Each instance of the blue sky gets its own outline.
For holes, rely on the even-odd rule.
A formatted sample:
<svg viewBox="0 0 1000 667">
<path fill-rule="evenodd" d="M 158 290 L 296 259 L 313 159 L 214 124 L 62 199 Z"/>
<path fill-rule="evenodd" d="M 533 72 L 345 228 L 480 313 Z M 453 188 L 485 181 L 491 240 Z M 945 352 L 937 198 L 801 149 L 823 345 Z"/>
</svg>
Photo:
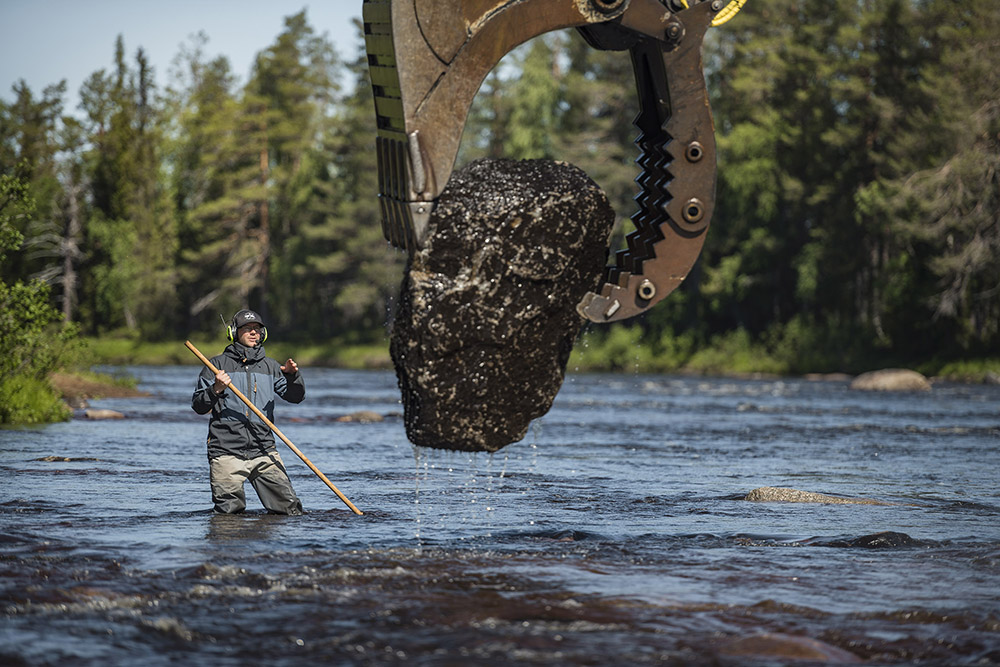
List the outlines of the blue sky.
<svg viewBox="0 0 1000 667">
<path fill-rule="evenodd" d="M 283 28 L 283 18 L 306 8 L 309 24 L 320 34 L 326 33 L 342 57 L 351 57 L 359 44 L 351 18 L 361 16 L 361 0 L 75 0 L 0 0 L 0 99 L 13 100 L 11 88 L 16 81 L 23 78 L 37 98 L 46 86 L 67 79 L 66 112 L 72 112 L 79 100 L 79 87 L 93 71 L 112 68 L 115 38 L 122 34 L 130 65 L 141 45 L 155 71 L 157 84 L 162 88 L 167 82 L 171 62 L 190 36 L 202 30 L 210 37 L 205 49 L 207 56 L 226 55 L 234 73 L 245 82 L 256 53 L 270 46 Z"/>
</svg>

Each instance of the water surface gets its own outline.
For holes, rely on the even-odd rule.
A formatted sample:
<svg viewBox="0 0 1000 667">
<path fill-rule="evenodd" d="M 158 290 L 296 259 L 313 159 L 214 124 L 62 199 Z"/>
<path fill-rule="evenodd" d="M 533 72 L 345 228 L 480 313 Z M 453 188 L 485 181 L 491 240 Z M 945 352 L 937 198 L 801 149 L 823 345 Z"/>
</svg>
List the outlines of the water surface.
<svg viewBox="0 0 1000 667">
<path fill-rule="evenodd" d="M 788 664 L 807 657 L 832 663 L 1000 665 L 1000 387 L 937 384 L 930 394 L 859 393 L 838 382 L 702 379 L 656 376 L 570 375 L 549 414 L 534 424 L 526 439 L 493 455 L 414 450 L 405 437 L 393 373 L 306 369 L 307 401 L 277 408 L 278 427 L 366 514 L 357 517 L 290 452 L 279 445 L 308 514 L 303 517 L 266 516 L 249 486 L 246 515 L 212 515 L 205 448 L 206 420 L 188 407 L 198 367 L 129 367 L 152 397 L 91 402 L 127 414 L 122 421 L 74 421 L 37 428 L 0 430 L 0 463 L 5 481 L 0 497 L 0 662 L 7 664 L 301 664 L 317 661 L 356 664 Z M 761 485 L 883 500 L 887 505 L 751 503 L 741 498 Z M 381 424 L 342 423 L 338 416 L 369 409 L 388 416 Z M 878 541 L 864 537 L 886 531 L 898 534 Z"/>
</svg>

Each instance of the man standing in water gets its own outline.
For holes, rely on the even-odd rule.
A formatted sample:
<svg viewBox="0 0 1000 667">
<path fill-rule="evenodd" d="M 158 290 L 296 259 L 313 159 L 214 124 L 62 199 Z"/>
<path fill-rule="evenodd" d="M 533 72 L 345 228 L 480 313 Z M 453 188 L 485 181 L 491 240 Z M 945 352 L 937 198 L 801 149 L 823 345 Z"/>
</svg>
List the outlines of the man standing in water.
<svg viewBox="0 0 1000 667">
<path fill-rule="evenodd" d="M 291 403 L 301 403 L 305 394 L 304 383 L 296 363 L 290 357 L 283 366 L 265 356 L 263 344 L 268 334 L 261 317 L 253 310 L 240 310 L 228 326 L 230 345 L 210 362 L 220 371 L 214 377 L 208 367 L 202 370 L 192 398 L 192 408 L 199 414 L 211 413 L 207 441 L 210 464 L 210 480 L 215 512 L 240 513 L 247 507 L 243 482 L 250 481 L 264 507 L 271 513 L 302 515 L 302 505 L 295 493 L 276 448 L 270 428 L 234 395 L 226 390 L 230 383 L 247 397 L 274 423 L 273 411 L 276 395 Z"/>
</svg>

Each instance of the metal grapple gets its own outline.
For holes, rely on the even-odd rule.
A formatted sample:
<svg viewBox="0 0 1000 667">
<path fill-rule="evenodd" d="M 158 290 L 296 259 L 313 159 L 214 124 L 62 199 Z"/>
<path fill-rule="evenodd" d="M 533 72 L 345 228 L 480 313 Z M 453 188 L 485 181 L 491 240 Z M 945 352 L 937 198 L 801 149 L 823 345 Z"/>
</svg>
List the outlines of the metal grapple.
<svg viewBox="0 0 1000 667">
<path fill-rule="evenodd" d="M 555 29 L 577 28 L 592 48 L 630 51 L 641 109 L 634 122 L 640 133 L 635 143 L 640 147 L 637 210 L 631 217 L 635 230 L 626 237 L 627 248 L 618 251 L 599 291 L 586 294 L 577 308 L 582 316 L 599 323 L 636 316 L 664 298 L 684 280 L 700 253 L 713 211 L 716 176 L 716 154 L 713 123 L 702 69 L 701 48 L 708 27 L 727 21 L 746 0 L 393 0 L 363 0 L 363 22 L 376 111 L 380 201 L 384 235 L 394 245 L 412 253 L 425 242 L 430 215 L 453 170 L 469 108 L 483 80 L 504 55 L 527 40 Z"/>
</svg>

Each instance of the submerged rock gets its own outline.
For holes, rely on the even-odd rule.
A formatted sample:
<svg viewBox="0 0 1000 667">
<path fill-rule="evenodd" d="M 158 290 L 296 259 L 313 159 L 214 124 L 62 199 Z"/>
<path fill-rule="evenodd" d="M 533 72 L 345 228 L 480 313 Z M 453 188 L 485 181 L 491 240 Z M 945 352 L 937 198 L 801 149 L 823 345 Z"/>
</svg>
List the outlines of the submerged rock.
<svg viewBox="0 0 1000 667">
<path fill-rule="evenodd" d="M 599 285 L 606 259 L 606 245 L 615 216 L 603 192 L 585 173 L 569 164 L 546 161 L 479 160 L 453 174 L 430 221 L 430 232 L 424 249 L 414 254 L 404 281 L 390 347 L 403 400 L 406 435 L 416 445 L 445 449 L 493 452 L 524 437 L 531 420 L 546 414 L 560 387 L 573 343 L 583 323 L 575 308 L 582 296 Z"/>
<path fill-rule="evenodd" d="M 377 412 L 365 410 L 359 411 L 337 417 L 335 421 L 340 422 L 369 423 L 376 423 L 384 421 L 384 417 Z"/>
<path fill-rule="evenodd" d="M 890 505 L 891 503 L 869 499 L 832 496 L 789 488 L 773 487 L 761 487 L 750 491 L 743 500 L 758 502 L 784 502 L 807 503 L 845 504 Z"/>
<path fill-rule="evenodd" d="M 842 548 L 867 548 L 874 549 L 924 546 L 928 543 L 916 539 L 907 534 L 893 531 L 883 531 L 878 533 L 863 535 L 857 537 L 811 538 L 801 543 L 811 546 Z"/>
<path fill-rule="evenodd" d="M 719 654 L 727 658 L 737 658 L 786 664 L 802 662 L 830 664 L 857 664 L 863 662 L 858 656 L 838 647 L 810 637 L 777 633 L 763 633 L 749 636 L 726 639 L 721 641 L 717 649 Z"/>
<path fill-rule="evenodd" d="M 913 538 L 907 534 L 893 531 L 884 531 L 878 533 L 861 536 L 850 541 L 850 546 L 854 547 L 875 548 L 889 548 L 900 547 L 919 546 L 923 543 Z"/>
<path fill-rule="evenodd" d="M 925 376 L 915 371 L 903 369 L 885 369 L 864 373 L 856 377 L 851 383 L 850 388 L 857 390 L 880 391 L 927 391 L 931 390 L 931 385 Z"/>
<path fill-rule="evenodd" d="M 51 462 L 69 462 L 92 461 L 99 461 L 99 458 L 89 457 L 69 457 L 54 455 L 48 455 L 30 460 L 36 461 Z"/>
</svg>

